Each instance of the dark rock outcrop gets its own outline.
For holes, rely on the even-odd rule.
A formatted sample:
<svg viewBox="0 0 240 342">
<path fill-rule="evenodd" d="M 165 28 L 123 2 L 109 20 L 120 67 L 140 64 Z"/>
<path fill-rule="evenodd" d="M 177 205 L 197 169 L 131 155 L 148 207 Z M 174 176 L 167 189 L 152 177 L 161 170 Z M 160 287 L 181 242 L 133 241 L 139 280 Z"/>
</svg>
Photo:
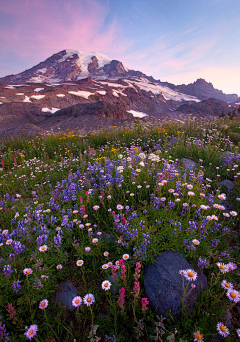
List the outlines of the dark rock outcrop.
<svg viewBox="0 0 240 342">
<path fill-rule="evenodd" d="M 189 171 L 193 171 L 195 169 L 196 165 L 196 163 L 190 159 L 186 158 L 182 158 L 180 161 L 185 169 Z"/>
<path fill-rule="evenodd" d="M 234 108 L 226 102 L 213 98 L 209 98 L 209 99 L 198 102 L 187 103 L 180 105 L 177 109 L 177 111 L 188 113 L 198 113 L 199 115 L 206 116 L 220 116 L 222 112 L 226 114 L 231 110 Z"/>
<path fill-rule="evenodd" d="M 154 259 L 154 262 L 144 268 L 144 277 L 145 275 L 144 283 L 145 291 L 151 307 L 160 316 L 166 317 L 166 313 L 170 310 L 178 317 L 180 317 L 181 311 L 181 297 L 183 297 L 183 291 L 182 287 L 183 283 L 182 277 L 179 273 L 180 270 L 193 269 L 190 263 L 185 258 L 173 251 L 164 251 Z M 201 290 L 207 290 L 207 279 L 205 275 L 199 271 L 197 279 L 193 283 L 197 287 L 193 288 L 189 285 L 186 292 L 186 296 L 183 303 L 186 304 L 191 313 L 193 311 L 199 294 Z M 188 281 L 185 279 L 184 283 L 186 288 Z"/>
<path fill-rule="evenodd" d="M 72 300 L 78 295 L 76 287 L 70 282 L 69 281 L 65 281 L 59 286 L 56 292 L 54 297 L 55 301 L 56 301 L 67 307 L 70 311 L 74 311 L 75 308 L 74 307 L 72 304 Z"/>
<path fill-rule="evenodd" d="M 72 116 L 77 117 L 83 115 L 93 115 L 98 117 L 102 117 L 117 118 L 126 120 L 131 119 L 133 118 L 132 114 L 131 114 L 126 111 L 128 109 L 123 105 L 117 105 L 101 101 L 94 103 L 79 104 L 62 109 L 56 112 L 54 116 L 57 117 L 62 116 L 69 117 L 67 116 Z"/>
</svg>

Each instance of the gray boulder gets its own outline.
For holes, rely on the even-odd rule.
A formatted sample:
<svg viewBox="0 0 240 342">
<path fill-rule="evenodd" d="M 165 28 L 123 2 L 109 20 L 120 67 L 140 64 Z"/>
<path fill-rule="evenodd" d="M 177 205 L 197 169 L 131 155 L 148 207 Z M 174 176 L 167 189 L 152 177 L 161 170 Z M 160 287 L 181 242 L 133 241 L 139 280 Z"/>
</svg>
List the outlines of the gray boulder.
<svg viewBox="0 0 240 342">
<path fill-rule="evenodd" d="M 60 302 L 63 306 L 67 306 L 70 311 L 74 311 L 75 308 L 72 306 L 72 302 L 73 298 L 77 296 L 77 290 L 75 286 L 70 282 L 69 281 L 65 281 L 59 286 L 55 294 L 55 301 L 56 301 Z"/>
<path fill-rule="evenodd" d="M 184 158 L 183 158 L 179 161 L 182 162 L 184 168 L 189 171 L 193 171 L 195 169 L 196 165 L 196 163 L 190 159 Z"/>
<path fill-rule="evenodd" d="M 235 154 L 229 151 L 227 151 L 222 154 L 221 155 L 219 158 L 220 163 L 221 162 L 224 162 L 224 159 L 230 157 L 234 155 Z"/>
<path fill-rule="evenodd" d="M 226 179 L 226 180 L 221 181 L 219 184 L 219 186 L 226 186 L 227 190 L 228 193 L 232 192 L 234 189 L 234 183 L 231 181 Z"/>
<path fill-rule="evenodd" d="M 182 277 L 179 273 L 180 270 L 193 269 L 190 263 L 185 258 L 173 251 L 164 251 L 155 258 L 154 262 L 144 268 L 144 277 L 145 275 L 144 283 L 145 291 L 151 307 L 160 316 L 166 317 L 166 312 L 170 309 L 177 317 L 181 317 L 181 298 L 183 298 L 182 282 L 183 283 Z M 187 295 L 184 301 L 190 311 L 193 312 L 198 296 L 201 290 L 207 290 L 207 279 L 205 275 L 199 271 L 196 281 L 191 281 L 186 292 Z M 192 289 L 190 286 L 192 282 L 196 287 Z M 185 288 L 188 282 L 185 278 L 184 282 Z"/>
</svg>

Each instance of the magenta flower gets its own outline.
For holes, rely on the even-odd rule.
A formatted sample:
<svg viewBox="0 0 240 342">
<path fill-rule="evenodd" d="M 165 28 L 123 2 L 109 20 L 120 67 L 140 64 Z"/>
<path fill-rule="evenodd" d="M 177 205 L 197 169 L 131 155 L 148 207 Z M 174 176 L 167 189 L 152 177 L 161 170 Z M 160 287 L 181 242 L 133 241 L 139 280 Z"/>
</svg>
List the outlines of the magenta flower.
<svg viewBox="0 0 240 342">
<path fill-rule="evenodd" d="M 133 291 L 137 294 L 139 294 L 140 290 L 140 283 L 138 282 L 134 282 Z"/>
<path fill-rule="evenodd" d="M 148 310 L 147 304 L 148 306 L 149 304 L 149 300 L 148 302 L 147 298 L 142 298 L 142 311 L 144 312 Z"/>
<path fill-rule="evenodd" d="M 124 308 L 125 298 L 124 299 L 125 295 L 125 289 L 123 288 L 122 287 L 119 291 L 119 296 L 117 302 L 121 309 L 122 309 Z"/>
</svg>

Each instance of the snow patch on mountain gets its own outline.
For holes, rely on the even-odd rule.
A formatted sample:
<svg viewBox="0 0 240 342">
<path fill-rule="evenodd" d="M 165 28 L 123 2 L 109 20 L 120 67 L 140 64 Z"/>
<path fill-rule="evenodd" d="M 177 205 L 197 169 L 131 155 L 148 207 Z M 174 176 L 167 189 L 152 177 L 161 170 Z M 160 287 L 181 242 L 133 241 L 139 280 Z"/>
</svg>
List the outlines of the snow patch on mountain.
<svg viewBox="0 0 240 342">
<path fill-rule="evenodd" d="M 51 112 L 53 114 L 60 109 L 58 108 L 56 108 L 52 107 L 51 109 L 46 107 L 44 107 L 43 109 L 42 107 L 42 112 Z"/>
<path fill-rule="evenodd" d="M 112 91 L 112 94 L 117 97 L 119 97 L 118 93 L 116 91 Z"/>
<path fill-rule="evenodd" d="M 45 95 L 34 95 L 30 96 L 31 98 L 39 100 L 45 97 Z"/>
<path fill-rule="evenodd" d="M 68 93 L 78 96 L 88 99 L 90 95 L 93 95 L 93 93 L 86 91 L 69 91 Z"/>
<path fill-rule="evenodd" d="M 146 113 L 133 110 L 128 110 L 130 111 L 126 111 L 130 113 L 135 117 L 142 118 L 146 116 L 148 116 L 148 114 L 146 114 Z"/>
<path fill-rule="evenodd" d="M 25 97 L 23 101 L 23 102 L 27 102 L 31 103 L 30 99 L 31 98 L 25 95 Z"/>
<path fill-rule="evenodd" d="M 101 95 L 106 95 L 106 91 L 104 90 L 100 91 L 102 90 L 97 90 L 99 91 L 95 91 Z"/>
<path fill-rule="evenodd" d="M 199 102 L 201 101 L 194 96 L 192 96 L 180 93 L 169 88 L 164 86 L 162 86 L 156 83 L 152 83 L 145 79 L 144 80 L 138 81 L 132 81 L 130 82 L 138 86 L 139 88 L 148 92 L 150 91 L 154 94 L 156 95 L 158 94 L 162 94 L 164 98 L 168 101 L 168 100 L 183 101 L 192 101 Z"/>
<path fill-rule="evenodd" d="M 106 82 L 102 81 L 104 82 L 97 82 L 102 84 L 105 85 L 106 85 L 110 87 L 119 88 L 125 88 L 128 86 L 124 86 L 120 84 L 114 83 Z"/>
</svg>

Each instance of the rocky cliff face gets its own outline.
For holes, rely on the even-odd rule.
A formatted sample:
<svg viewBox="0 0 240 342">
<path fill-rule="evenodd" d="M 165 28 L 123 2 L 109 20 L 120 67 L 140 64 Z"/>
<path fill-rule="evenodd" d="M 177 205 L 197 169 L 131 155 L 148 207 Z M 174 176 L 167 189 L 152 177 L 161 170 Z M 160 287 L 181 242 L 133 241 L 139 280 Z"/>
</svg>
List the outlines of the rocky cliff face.
<svg viewBox="0 0 240 342">
<path fill-rule="evenodd" d="M 188 114 L 193 113 L 198 114 L 205 117 L 208 116 L 219 116 L 222 114 L 220 113 L 228 114 L 228 112 L 233 110 L 234 106 L 228 104 L 227 102 L 219 100 L 212 98 L 206 100 L 196 103 L 191 103 L 180 105 L 177 109 L 177 111 L 183 112 Z"/>
<path fill-rule="evenodd" d="M 202 100 L 212 98 L 216 98 L 216 99 L 228 102 L 233 102 L 237 100 L 238 96 L 237 94 L 225 94 L 220 90 L 218 90 L 213 87 L 212 83 L 208 82 L 207 82 L 203 79 L 199 79 L 192 83 L 185 85 L 186 84 L 178 85 L 176 86 L 172 84 L 168 84 L 168 86 L 176 91 L 179 91 L 185 94 L 192 95 L 197 97 Z"/>
</svg>

